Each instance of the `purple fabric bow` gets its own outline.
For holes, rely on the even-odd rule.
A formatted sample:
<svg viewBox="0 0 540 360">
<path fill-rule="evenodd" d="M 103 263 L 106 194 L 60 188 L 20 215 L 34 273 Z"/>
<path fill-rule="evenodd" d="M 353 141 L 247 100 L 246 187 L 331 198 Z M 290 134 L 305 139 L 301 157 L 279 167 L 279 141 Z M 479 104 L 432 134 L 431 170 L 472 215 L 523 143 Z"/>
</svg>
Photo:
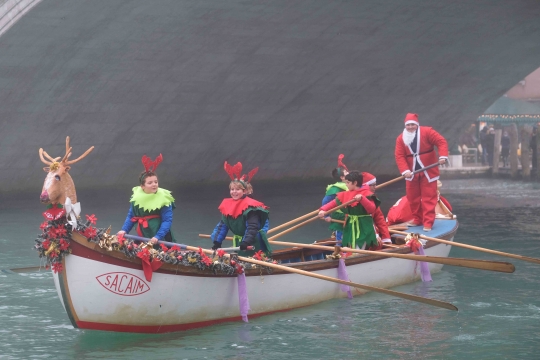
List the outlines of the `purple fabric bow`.
<svg viewBox="0 0 540 360">
<path fill-rule="evenodd" d="M 338 279 L 346 281 L 350 281 L 346 270 L 346 266 L 344 261 L 341 257 L 339 260 L 338 273 Z M 353 298 L 352 293 L 349 286 L 347 285 L 340 284 L 340 290 L 344 292 L 347 292 L 348 298 L 351 299 Z"/>
<path fill-rule="evenodd" d="M 249 301 L 247 291 L 247 287 L 246 282 L 245 273 L 237 275 L 238 285 L 238 291 L 239 301 L 240 313 L 244 322 L 248 322 L 248 313 L 250 309 Z"/>
<path fill-rule="evenodd" d="M 420 262 L 421 277 L 423 282 L 428 282 L 432 281 L 432 278 L 429 269 L 428 264 L 425 262 Z M 421 245 L 418 250 L 418 255 L 425 255 L 424 249 Z"/>
</svg>

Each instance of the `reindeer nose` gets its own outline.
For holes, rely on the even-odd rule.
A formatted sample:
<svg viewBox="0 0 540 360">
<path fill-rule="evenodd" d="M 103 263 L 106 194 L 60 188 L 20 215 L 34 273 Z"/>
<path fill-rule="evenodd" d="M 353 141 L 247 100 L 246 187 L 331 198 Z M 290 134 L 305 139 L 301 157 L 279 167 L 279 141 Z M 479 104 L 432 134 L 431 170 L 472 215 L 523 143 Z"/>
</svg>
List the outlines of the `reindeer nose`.
<svg viewBox="0 0 540 360">
<path fill-rule="evenodd" d="M 45 191 L 41 193 L 40 198 L 40 202 L 43 202 L 44 203 L 49 201 L 49 196 L 47 192 Z"/>
</svg>

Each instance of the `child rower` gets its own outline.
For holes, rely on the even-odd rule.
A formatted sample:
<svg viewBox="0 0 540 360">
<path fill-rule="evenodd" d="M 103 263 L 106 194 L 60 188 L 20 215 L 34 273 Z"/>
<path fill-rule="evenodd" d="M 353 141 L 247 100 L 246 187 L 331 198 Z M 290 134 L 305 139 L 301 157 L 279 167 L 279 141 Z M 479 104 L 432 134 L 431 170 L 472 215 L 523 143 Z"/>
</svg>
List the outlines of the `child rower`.
<svg viewBox="0 0 540 360">
<path fill-rule="evenodd" d="M 224 199 L 218 208 L 222 216 L 220 221 L 215 228 L 211 235 L 213 243 L 213 250 L 220 248 L 229 230 L 233 232 L 233 247 L 240 247 L 239 255 L 244 256 L 251 256 L 256 252 L 262 250 L 267 256 L 271 256 L 272 250 L 267 239 L 266 232 L 264 228 L 267 221 L 269 212 L 267 207 L 262 203 L 248 196 L 248 189 L 252 192 L 251 180 L 258 170 L 258 168 L 254 169 L 247 175 L 240 176 L 242 169 L 242 165 L 239 161 L 234 167 L 225 162 L 224 167 L 231 179 L 229 186 L 231 197 Z M 253 246 L 255 250 L 247 250 L 247 246 Z"/>
<path fill-rule="evenodd" d="M 381 202 L 367 189 L 362 187 L 363 179 L 362 174 L 357 171 L 351 171 L 345 177 L 345 181 L 348 191 L 338 193 L 335 199 L 321 207 L 318 215 L 321 219 L 325 216 L 325 212 L 335 207 L 354 199 L 357 201 L 341 209 L 346 214 L 342 240 L 342 245 L 346 247 L 355 248 L 357 247 L 363 249 L 378 245 L 371 214 L 373 214 Z"/>
<path fill-rule="evenodd" d="M 349 173 L 346 165 L 342 161 L 345 155 L 341 154 L 338 157 L 338 166 L 332 170 L 332 177 L 337 181 L 333 184 L 327 186 L 325 196 L 322 201 L 323 206 L 336 198 L 337 193 L 348 190 L 348 189 L 345 183 L 345 176 Z M 337 220 L 341 221 L 345 220 L 345 215 L 340 209 L 323 218 L 325 221 L 330 222 L 329 230 L 331 230 L 335 236 L 337 245 L 341 247 L 343 224 L 336 222 L 332 222 L 332 220 Z"/>
<path fill-rule="evenodd" d="M 159 239 L 171 242 L 175 242 L 171 229 L 173 217 L 173 210 L 175 207 L 174 199 L 169 190 L 159 188 L 158 178 L 155 171 L 163 158 L 161 154 L 153 161 L 145 155 L 141 158 L 145 169 L 139 177 L 140 186 L 134 187 L 130 202 L 131 204 L 126 219 L 122 228 L 116 235 L 123 235 L 130 232 L 133 226 L 137 223 L 137 234 L 142 237 L 151 238 L 150 242 L 155 245 Z"/>
<path fill-rule="evenodd" d="M 379 206 L 378 206 L 372 216 L 377 232 L 379 236 L 378 240 L 381 239 L 381 244 L 375 249 L 369 249 L 374 250 L 381 249 L 383 243 L 391 244 L 391 240 L 387 222 Z M 375 195 L 376 189 L 376 177 L 370 173 L 364 172 L 362 173 L 363 179 L 363 186 Z"/>
</svg>

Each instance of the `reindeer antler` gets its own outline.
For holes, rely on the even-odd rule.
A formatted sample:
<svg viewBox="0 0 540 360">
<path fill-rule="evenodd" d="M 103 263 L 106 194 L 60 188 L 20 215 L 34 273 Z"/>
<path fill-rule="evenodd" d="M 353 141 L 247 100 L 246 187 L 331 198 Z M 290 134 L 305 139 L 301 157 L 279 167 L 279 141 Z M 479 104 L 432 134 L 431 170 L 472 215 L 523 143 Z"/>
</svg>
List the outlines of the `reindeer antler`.
<svg viewBox="0 0 540 360">
<path fill-rule="evenodd" d="M 259 168 L 260 167 L 257 167 L 253 169 L 248 173 L 247 180 L 247 182 L 250 183 L 252 178 L 253 178 L 254 175 L 258 172 Z"/>
<path fill-rule="evenodd" d="M 160 154 L 153 162 L 149 156 L 143 155 L 142 159 L 141 160 L 145 168 L 145 172 L 151 172 L 149 171 L 155 172 L 159 164 L 163 161 L 163 157 L 161 153 Z"/>
<path fill-rule="evenodd" d="M 233 168 L 226 160 L 224 163 L 224 169 L 231 179 L 231 180 L 235 180 Z"/>
<path fill-rule="evenodd" d="M 344 157 L 344 154 L 340 154 L 338 157 L 338 167 L 341 167 L 348 171 L 349 171 L 347 167 L 342 161 Z"/>
<path fill-rule="evenodd" d="M 235 177 L 236 175 L 236 179 L 240 179 L 241 174 L 242 170 L 242 164 L 239 162 L 238 162 L 233 166 L 233 170 Z"/>
<path fill-rule="evenodd" d="M 158 157 L 157 156 L 153 163 L 153 169 L 154 173 L 156 171 L 159 164 L 163 161 L 163 157 L 161 153 L 160 154 Z"/>
<path fill-rule="evenodd" d="M 62 160 L 62 162 L 65 166 L 73 164 L 79 161 L 88 155 L 94 148 L 94 146 L 92 146 L 85 152 L 80 156 L 77 159 L 68 161 L 69 156 L 71 156 L 71 153 L 72 147 L 70 147 L 70 139 L 68 135 L 66 138 L 66 153 Z"/>
<path fill-rule="evenodd" d="M 238 162 L 233 166 L 231 166 L 226 160 L 223 167 L 231 179 L 232 180 L 237 180 L 241 179 L 240 174 L 241 176 L 242 167 L 242 163 Z"/>
</svg>

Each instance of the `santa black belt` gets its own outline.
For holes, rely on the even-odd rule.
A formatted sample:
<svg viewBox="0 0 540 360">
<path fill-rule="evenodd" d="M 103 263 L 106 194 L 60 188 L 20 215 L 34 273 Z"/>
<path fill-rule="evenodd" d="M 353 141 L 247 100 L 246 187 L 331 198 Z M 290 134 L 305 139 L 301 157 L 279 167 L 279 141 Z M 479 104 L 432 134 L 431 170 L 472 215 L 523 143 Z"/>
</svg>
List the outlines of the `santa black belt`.
<svg viewBox="0 0 540 360">
<path fill-rule="evenodd" d="M 426 154 L 434 151 L 434 149 L 432 149 L 432 150 L 424 152 L 418 154 L 414 153 L 416 154 L 411 154 L 405 156 L 407 157 L 418 157 L 420 155 Z"/>
</svg>

